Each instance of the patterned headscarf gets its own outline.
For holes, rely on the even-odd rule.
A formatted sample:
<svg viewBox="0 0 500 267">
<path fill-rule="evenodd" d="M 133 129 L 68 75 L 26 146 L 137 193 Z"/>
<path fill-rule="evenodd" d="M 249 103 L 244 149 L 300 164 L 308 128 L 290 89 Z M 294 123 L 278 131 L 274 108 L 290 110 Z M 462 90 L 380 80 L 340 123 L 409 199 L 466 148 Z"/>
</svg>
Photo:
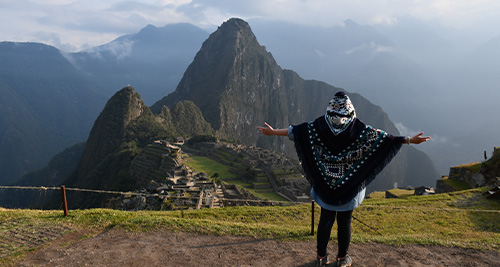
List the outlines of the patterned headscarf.
<svg viewBox="0 0 500 267">
<path fill-rule="evenodd" d="M 333 133 L 337 135 L 345 130 L 351 123 L 356 117 L 355 109 L 349 97 L 343 92 L 338 92 L 330 101 L 325 115 L 328 124 Z"/>
</svg>

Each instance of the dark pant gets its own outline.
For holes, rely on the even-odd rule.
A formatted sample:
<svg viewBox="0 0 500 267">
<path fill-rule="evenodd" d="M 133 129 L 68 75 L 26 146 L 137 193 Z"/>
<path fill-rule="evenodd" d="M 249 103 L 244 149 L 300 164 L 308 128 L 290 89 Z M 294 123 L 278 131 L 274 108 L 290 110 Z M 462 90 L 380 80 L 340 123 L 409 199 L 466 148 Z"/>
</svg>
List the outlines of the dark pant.
<svg viewBox="0 0 500 267">
<path fill-rule="evenodd" d="M 338 234 L 338 257 L 342 257 L 346 256 L 350 244 L 351 236 L 351 223 L 352 215 L 353 211 L 342 211 L 340 212 L 332 211 L 321 208 L 321 212 L 320 219 L 318 226 L 317 235 L 317 250 L 318 256 L 322 257 L 326 255 L 327 245 L 329 241 L 332 227 L 335 221 L 336 216 L 337 218 Z"/>
</svg>

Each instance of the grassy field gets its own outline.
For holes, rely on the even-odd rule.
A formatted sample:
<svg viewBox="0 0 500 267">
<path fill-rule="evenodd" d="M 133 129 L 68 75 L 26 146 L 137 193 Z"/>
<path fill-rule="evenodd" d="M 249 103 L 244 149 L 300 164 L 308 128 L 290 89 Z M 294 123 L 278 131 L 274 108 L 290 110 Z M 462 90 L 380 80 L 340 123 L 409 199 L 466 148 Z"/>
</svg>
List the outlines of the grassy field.
<svg viewBox="0 0 500 267">
<path fill-rule="evenodd" d="M 447 177 L 443 177 L 442 179 L 445 183 L 446 184 L 452 187 L 454 190 L 459 191 L 466 190 L 471 188 L 469 185 L 462 181 L 461 181 L 450 179 Z"/>
<path fill-rule="evenodd" d="M 199 172 L 203 172 L 207 173 L 209 177 L 217 173 L 221 179 L 231 179 L 236 177 L 236 175 L 230 172 L 229 166 L 220 163 L 214 160 L 207 157 L 197 156 L 192 155 L 189 160 L 185 161 L 186 165 L 194 170 Z"/>
<path fill-rule="evenodd" d="M 240 179 L 234 179 L 237 178 L 235 174 L 231 172 L 228 166 L 220 163 L 210 158 L 201 156 L 197 156 L 191 155 L 188 160 L 184 161 L 186 165 L 196 171 L 201 172 L 205 172 L 210 177 L 216 173 L 218 174 L 222 181 L 229 184 L 233 184 L 246 189 L 253 194 L 258 197 L 262 199 L 266 199 L 274 201 L 285 201 L 286 199 L 276 193 L 272 192 L 266 193 L 262 193 L 252 188 L 252 184 L 245 182 Z"/>
<path fill-rule="evenodd" d="M 254 195 L 260 198 L 260 199 L 274 201 L 287 201 L 287 199 L 278 194 L 274 192 L 260 192 L 256 190 L 251 188 L 247 188 L 248 191 Z"/>
<path fill-rule="evenodd" d="M 415 192 L 415 190 L 402 189 L 396 188 L 394 189 L 388 190 L 390 193 L 398 197 L 399 198 L 405 198 L 413 196 Z"/>
<path fill-rule="evenodd" d="M 311 204 L 283 207 L 279 206 L 267 207 L 235 207 L 180 211 L 142 211 L 132 212 L 104 209 L 70 210 L 69 216 L 64 217 L 61 211 L 19 210 L 0 209 L 0 241 L 25 228 L 31 228 L 30 232 L 41 232 L 56 228 L 69 232 L 78 229 L 92 229 L 96 234 L 112 227 L 132 231 L 148 231 L 160 228 L 172 231 L 184 231 L 215 235 L 241 235 L 262 238 L 274 238 L 292 240 L 314 239 L 310 234 L 311 224 Z M 500 200 L 487 200 L 482 195 L 483 190 L 475 189 L 453 193 L 428 196 L 408 197 L 401 199 L 367 199 L 354 213 L 352 242 L 376 242 L 385 244 L 400 245 L 408 244 L 454 246 L 484 250 L 500 250 Z M 8 255 L 0 258 L 0 265 L 22 255 L 26 251 L 36 249 L 32 246 L 15 244 L 5 245 L 0 246 L 0 251 Z M 319 218 L 319 208 L 316 204 L 315 213 L 315 225 Z M 332 238 L 336 238 L 336 231 L 332 231 Z"/>
</svg>

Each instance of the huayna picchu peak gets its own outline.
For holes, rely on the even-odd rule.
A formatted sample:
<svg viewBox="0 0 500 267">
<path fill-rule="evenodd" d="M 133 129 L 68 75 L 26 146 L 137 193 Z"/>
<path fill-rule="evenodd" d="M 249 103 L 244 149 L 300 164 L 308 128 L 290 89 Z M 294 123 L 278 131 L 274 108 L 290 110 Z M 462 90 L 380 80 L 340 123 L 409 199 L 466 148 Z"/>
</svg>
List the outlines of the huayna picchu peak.
<svg viewBox="0 0 500 267">
<path fill-rule="evenodd" d="M 181 100 L 191 100 L 201 109 L 207 121 L 211 123 L 213 128 L 217 130 L 222 129 L 222 133 L 227 125 L 226 117 L 231 117 L 237 113 L 233 105 L 223 105 L 224 100 L 237 100 L 232 104 L 239 104 L 240 100 L 242 105 L 254 105 L 258 102 L 262 102 L 254 92 L 259 86 L 267 86 L 270 82 L 280 83 L 276 81 L 267 81 L 263 79 L 272 79 L 279 76 L 281 70 L 272 57 L 265 49 L 259 45 L 249 26 L 245 21 L 238 19 L 231 19 L 226 22 L 204 42 L 200 50 L 186 71 L 175 92 L 169 95 L 153 105 L 151 109 L 156 113 L 160 111 L 162 106 L 171 106 Z M 233 96 L 240 96 L 241 90 L 253 89 L 246 93 L 245 99 L 233 99 Z M 250 114 L 238 114 L 242 120 Z"/>
</svg>

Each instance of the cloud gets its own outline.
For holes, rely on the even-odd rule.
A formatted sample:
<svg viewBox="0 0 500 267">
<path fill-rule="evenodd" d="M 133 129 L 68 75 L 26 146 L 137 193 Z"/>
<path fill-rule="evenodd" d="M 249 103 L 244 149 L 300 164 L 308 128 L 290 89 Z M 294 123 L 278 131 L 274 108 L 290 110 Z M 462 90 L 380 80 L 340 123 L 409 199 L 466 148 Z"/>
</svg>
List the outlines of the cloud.
<svg viewBox="0 0 500 267">
<path fill-rule="evenodd" d="M 431 142 L 441 144 L 449 144 L 451 143 L 448 137 L 436 135 L 433 135 L 430 140 Z M 455 146 L 458 144 L 453 144 L 451 145 Z"/>
<path fill-rule="evenodd" d="M 348 55 L 355 53 L 359 51 L 368 50 L 372 53 L 377 53 L 390 52 L 394 50 L 394 48 L 389 46 L 385 46 L 374 42 L 369 42 L 371 43 L 364 43 L 348 50 L 342 52 Z"/>
<path fill-rule="evenodd" d="M 392 24 L 397 23 L 397 18 L 403 16 L 412 16 L 424 21 L 439 21 L 446 25 L 458 25 L 465 26 L 485 17 L 497 19 L 500 2 L 493 0 L 472 1 L 468 0 L 409 0 L 405 1 L 393 0 L 382 1 L 322 0 L 255 0 L 249 1 L 239 0 L 214 0 L 210 1 L 194 0 L 182 6 L 182 11 L 187 17 L 208 22 L 213 16 L 227 19 L 231 16 L 238 16 L 244 19 L 265 17 L 302 24 L 327 26 L 328 27 L 338 25 L 347 19 L 351 19 L 361 24 Z M 214 24 L 221 24 L 221 20 Z"/>
<path fill-rule="evenodd" d="M 401 136 L 413 136 L 423 131 L 419 130 L 415 130 L 410 128 L 406 126 L 403 123 L 399 122 L 394 124 L 400 133 Z M 452 143 L 448 137 L 434 134 L 433 133 L 429 142 L 433 142 L 433 143 L 438 144 L 457 145 Z"/>
<path fill-rule="evenodd" d="M 58 35 L 59 41 L 54 38 L 50 38 L 53 45 L 63 46 L 68 43 L 80 49 L 106 43 L 121 35 L 136 32 L 147 25 L 163 26 L 170 23 L 187 22 L 206 29 L 214 29 L 223 22 L 232 17 L 239 17 L 243 19 L 261 18 L 291 22 L 297 24 L 329 27 L 340 25 L 345 19 L 351 19 L 362 25 L 385 24 L 398 24 L 398 17 L 411 16 L 420 20 L 436 22 L 449 27 L 468 29 L 474 29 L 474 33 L 487 30 L 499 34 L 494 26 L 498 24 L 500 8 L 500 1 L 490 0 L 471 1 L 467 0 L 408 0 L 404 1 L 398 0 L 373 1 L 365 0 L 354 1 L 350 0 L 222 0 L 128 0 L 21 0 L 13 1 L 1 0 L 0 23 L 2 30 L 0 39 L 12 41 L 40 41 L 41 36 L 51 36 Z"/>
<path fill-rule="evenodd" d="M 164 26 L 166 24 L 186 21 L 189 20 L 176 10 L 179 6 L 191 2 L 186 0 L 170 1 L 130 1 L 114 0 L 106 1 L 88 0 L 84 1 L 66 0 L 57 0 L 45 1 L 35 0 L 3 1 L 0 11 L 0 22 L 2 26 L 2 40 L 43 42 L 57 47 L 61 49 L 82 49 L 103 44 L 111 41 L 117 37 L 122 35 L 136 32 L 149 24 Z M 72 46 L 60 44 L 72 44 Z M 57 34 L 58 38 L 54 38 Z"/>
<path fill-rule="evenodd" d="M 400 135 L 405 136 L 413 136 L 419 133 L 421 131 L 413 130 L 407 127 L 400 122 L 396 123 L 395 124 L 396 127 L 400 133 Z"/>
<path fill-rule="evenodd" d="M 327 55 L 325 53 L 318 49 L 315 49 L 314 51 L 317 56 L 321 57 L 325 57 Z"/>
<path fill-rule="evenodd" d="M 85 51 L 93 55 L 98 58 L 101 58 L 101 52 L 106 51 L 110 52 L 120 60 L 129 56 L 130 56 L 131 53 L 135 42 L 133 40 L 125 39 L 121 41 L 115 41 L 102 46 L 96 47 L 87 50 Z"/>
<path fill-rule="evenodd" d="M 55 47 L 56 47 L 61 50 L 66 51 L 73 51 L 77 49 L 77 47 L 69 43 L 65 43 L 61 42 L 59 34 L 55 33 L 39 32 L 38 33 L 34 33 L 34 37 L 35 35 L 39 41 L 46 44 L 50 44 Z"/>
</svg>

